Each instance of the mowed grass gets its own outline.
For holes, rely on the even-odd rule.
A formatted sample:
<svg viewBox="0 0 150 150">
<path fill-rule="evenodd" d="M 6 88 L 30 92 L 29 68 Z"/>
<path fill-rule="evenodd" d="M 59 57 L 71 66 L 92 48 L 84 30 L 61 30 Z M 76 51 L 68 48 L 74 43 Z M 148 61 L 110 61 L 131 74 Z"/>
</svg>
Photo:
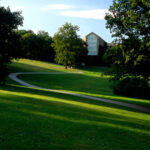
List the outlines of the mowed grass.
<svg viewBox="0 0 150 150">
<path fill-rule="evenodd" d="M 100 102 L 90 100 L 47 91 L 28 88 L 17 85 L 12 84 L 4 88 L 0 88 L 0 149 L 5 150 L 51 150 L 134 150 L 149 150 L 150 140 L 150 115 L 142 113 L 127 109 L 123 107 L 118 106 Z"/>
<path fill-rule="evenodd" d="M 75 69 L 67 69 L 67 70 L 63 67 L 65 66 L 61 66 L 59 65 L 46 62 L 32 60 L 26 59 L 22 59 L 18 60 L 14 60 L 13 63 L 9 64 L 9 68 L 8 66 L 9 72 L 22 72 L 20 71 L 25 72 L 53 72 L 51 71 L 55 72 L 53 71 L 58 72 L 72 72 L 72 71 L 76 72 L 79 70 Z"/>
<path fill-rule="evenodd" d="M 120 106 L 110 104 L 72 96 L 48 91 L 24 87 L 8 79 L 8 86 L 4 87 L 0 87 L 0 149 L 5 150 L 150 150 L 150 115 Z M 50 65 L 46 63 L 28 60 L 20 60 L 19 64 L 16 62 L 10 65 L 11 72 L 22 71 L 39 71 L 39 67 L 43 72 L 46 68 L 47 71 L 59 71 L 61 70 L 49 67 L 45 68 L 45 64 Z M 96 72 L 90 72 L 91 75 L 96 76 Z M 66 70 L 61 67 L 56 65 L 57 67 L 62 69 L 61 72 Z M 40 67 L 36 64 L 40 63 Z M 24 61 L 28 64 L 25 65 Z M 32 62 L 29 64 L 26 62 Z"/>
<path fill-rule="evenodd" d="M 55 74 L 49 75 L 23 75 L 19 76 L 19 78 L 31 84 L 51 89 L 53 89 L 71 92 L 81 94 L 93 96 L 98 97 L 120 101 L 139 105 L 147 107 L 150 107 L 150 100 L 125 97 L 120 96 L 113 94 L 113 92 L 111 88 L 111 84 L 108 76 L 102 76 L 105 71 L 109 69 L 105 67 L 85 67 L 82 69 L 69 69 L 65 70 L 63 66 L 55 65 L 38 61 L 24 60 L 19 60 L 21 61 L 13 63 L 11 66 L 14 72 L 19 70 L 22 69 L 23 64 L 23 68 L 27 68 L 26 70 L 28 71 L 57 72 L 57 71 L 62 72 L 77 72 L 82 71 L 82 74 L 61 74 L 53 75 Z"/>
</svg>

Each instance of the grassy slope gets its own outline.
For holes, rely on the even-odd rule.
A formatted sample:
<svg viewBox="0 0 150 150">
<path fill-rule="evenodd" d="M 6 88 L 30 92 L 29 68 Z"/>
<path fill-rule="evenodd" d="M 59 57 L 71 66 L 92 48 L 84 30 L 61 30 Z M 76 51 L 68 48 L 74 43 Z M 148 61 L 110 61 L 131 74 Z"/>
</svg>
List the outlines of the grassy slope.
<svg viewBox="0 0 150 150">
<path fill-rule="evenodd" d="M 134 150 L 150 150 L 149 143 L 150 145 L 150 115 L 138 112 L 118 106 L 114 105 L 71 96 L 52 92 L 28 88 L 19 85 L 9 80 L 9 86 L 5 87 L 0 87 L 0 149 L 5 150 L 53 150 Z M 17 64 L 11 64 L 11 71 L 39 71 L 39 65 L 35 64 L 38 62 L 32 62 L 32 67 L 24 65 L 22 68 Z M 44 66 L 40 65 L 40 70 L 44 71 L 45 63 Z M 52 70 L 47 67 L 47 71 Z"/>
<path fill-rule="evenodd" d="M 101 77 L 101 74 L 108 68 L 100 67 L 87 67 L 83 70 L 81 70 L 84 74 L 78 74 L 58 75 L 21 75 L 20 78 L 32 84 L 47 88 L 61 90 L 66 91 L 70 91 L 76 93 L 105 98 L 111 99 L 124 102 L 136 104 L 148 107 L 150 107 L 150 100 L 139 99 L 126 97 L 122 97 L 117 95 L 114 95 L 111 88 L 110 87 L 111 85 L 107 77 Z M 27 61 L 21 60 L 23 61 L 19 61 L 25 66 L 26 66 L 26 64 L 30 72 L 33 68 L 34 70 L 32 71 L 60 71 L 62 72 L 67 71 L 62 66 L 47 64 L 48 63 L 43 63 L 36 61 Z M 71 70 L 67 70 L 69 72 L 71 71 L 75 72 L 80 70 L 75 70 L 73 69 Z M 13 66 L 15 67 L 18 65 L 18 68 L 20 64 L 14 64 Z M 36 68 L 39 67 L 40 65 L 40 68 Z"/>
</svg>

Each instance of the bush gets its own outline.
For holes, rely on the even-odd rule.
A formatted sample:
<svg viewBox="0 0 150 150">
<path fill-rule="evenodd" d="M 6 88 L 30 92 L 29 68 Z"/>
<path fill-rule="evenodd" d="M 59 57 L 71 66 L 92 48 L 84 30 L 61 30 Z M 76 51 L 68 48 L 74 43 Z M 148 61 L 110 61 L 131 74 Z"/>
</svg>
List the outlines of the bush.
<svg viewBox="0 0 150 150">
<path fill-rule="evenodd" d="M 125 78 L 120 80 L 114 81 L 113 89 L 115 94 L 116 94 L 129 97 L 144 98 L 150 98 L 149 91 L 150 93 L 150 88 L 148 82 L 146 80 L 139 78 L 131 78 L 127 77 Z"/>
<path fill-rule="evenodd" d="M 118 46 L 114 46 L 106 50 L 105 54 L 102 56 L 102 60 L 106 65 L 110 66 L 115 63 L 119 61 L 119 60 L 122 56 L 122 53 L 119 47 Z"/>
</svg>

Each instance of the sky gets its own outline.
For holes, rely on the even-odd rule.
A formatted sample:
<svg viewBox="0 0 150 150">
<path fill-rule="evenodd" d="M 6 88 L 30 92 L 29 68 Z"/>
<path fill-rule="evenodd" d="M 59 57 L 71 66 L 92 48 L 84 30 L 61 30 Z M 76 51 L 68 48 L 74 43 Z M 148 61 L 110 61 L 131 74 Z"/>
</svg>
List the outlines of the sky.
<svg viewBox="0 0 150 150">
<path fill-rule="evenodd" d="M 57 32 L 59 27 L 60 27 L 67 22 L 69 22 L 80 27 L 80 31 L 78 33 L 81 37 L 82 38 L 84 37 L 91 32 L 95 33 L 105 40 L 106 42 L 111 43 L 113 40 L 111 36 L 110 31 L 109 29 L 106 29 L 106 22 L 104 19 L 105 13 L 107 13 L 109 8 L 112 4 L 112 0 L 0 0 L 0 5 L 5 7 L 9 6 L 12 11 L 18 11 L 22 10 L 22 15 L 24 18 L 24 23 L 22 27 L 20 27 L 20 29 L 33 30 L 36 34 L 39 30 L 43 30 L 47 32 L 52 36 L 53 36 L 55 32 Z"/>
</svg>

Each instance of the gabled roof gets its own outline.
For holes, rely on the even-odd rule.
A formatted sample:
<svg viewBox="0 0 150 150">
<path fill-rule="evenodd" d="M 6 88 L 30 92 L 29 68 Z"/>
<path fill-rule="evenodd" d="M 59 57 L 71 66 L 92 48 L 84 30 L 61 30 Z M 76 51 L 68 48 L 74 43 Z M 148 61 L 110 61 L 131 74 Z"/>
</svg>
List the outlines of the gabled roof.
<svg viewBox="0 0 150 150">
<path fill-rule="evenodd" d="M 93 32 L 92 32 L 85 36 L 86 38 L 90 35 L 93 34 L 97 37 L 103 41 L 107 43 L 107 42 L 100 37 L 100 36 Z"/>
</svg>

